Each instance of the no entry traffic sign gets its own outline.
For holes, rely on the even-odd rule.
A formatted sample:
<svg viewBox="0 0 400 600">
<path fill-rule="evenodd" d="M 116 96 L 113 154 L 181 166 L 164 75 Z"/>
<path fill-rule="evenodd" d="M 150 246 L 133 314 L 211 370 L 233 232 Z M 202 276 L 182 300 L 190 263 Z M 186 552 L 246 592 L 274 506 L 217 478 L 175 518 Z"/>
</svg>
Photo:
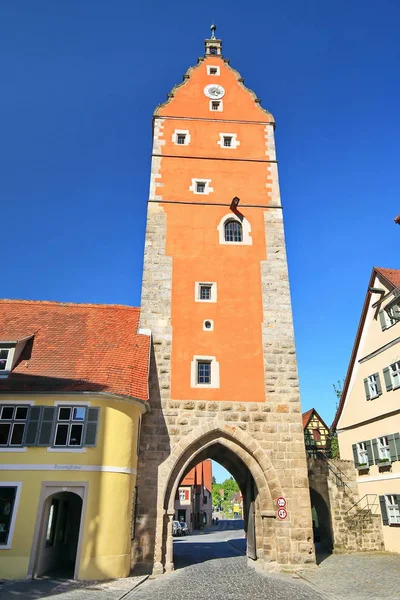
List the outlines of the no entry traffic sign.
<svg viewBox="0 0 400 600">
<path fill-rule="evenodd" d="M 279 518 L 282 520 L 284 520 L 287 516 L 287 510 L 286 512 L 285 508 L 280 508 L 277 513 Z"/>
</svg>

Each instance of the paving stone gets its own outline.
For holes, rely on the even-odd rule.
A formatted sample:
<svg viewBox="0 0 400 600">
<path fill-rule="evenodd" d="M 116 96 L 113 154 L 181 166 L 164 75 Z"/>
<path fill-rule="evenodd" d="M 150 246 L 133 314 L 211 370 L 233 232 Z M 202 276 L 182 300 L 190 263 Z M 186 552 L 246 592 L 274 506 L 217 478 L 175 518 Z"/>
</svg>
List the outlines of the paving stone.
<svg viewBox="0 0 400 600">
<path fill-rule="evenodd" d="M 385 553 L 355 553 L 353 554 L 334 554 L 322 561 L 317 569 L 312 573 L 303 574 L 310 582 L 321 590 L 337 600 L 400 600 L 400 555 Z"/>
</svg>

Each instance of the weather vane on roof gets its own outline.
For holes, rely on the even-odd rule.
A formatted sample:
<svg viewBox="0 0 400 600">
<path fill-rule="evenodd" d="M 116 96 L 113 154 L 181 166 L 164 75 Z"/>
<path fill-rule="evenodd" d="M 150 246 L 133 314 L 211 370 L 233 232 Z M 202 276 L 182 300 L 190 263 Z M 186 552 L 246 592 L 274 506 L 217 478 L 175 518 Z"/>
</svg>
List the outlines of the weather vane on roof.
<svg viewBox="0 0 400 600">
<path fill-rule="evenodd" d="M 215 36 L 216 26 L 213 21 L 213 23 L 210 28 L 211 30 L 211 39 L 215 39 Z"/>
</svg>

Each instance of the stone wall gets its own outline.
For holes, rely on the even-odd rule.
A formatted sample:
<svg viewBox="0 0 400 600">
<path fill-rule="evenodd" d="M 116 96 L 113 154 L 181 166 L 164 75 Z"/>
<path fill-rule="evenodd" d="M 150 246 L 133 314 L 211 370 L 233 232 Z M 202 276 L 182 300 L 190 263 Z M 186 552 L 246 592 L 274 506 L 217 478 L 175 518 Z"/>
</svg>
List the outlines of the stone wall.
<svg viewBox="0 0 400 600">
<path fill-rule="evenodd" d="M 323 500 L 327 506 L 330 522 L 323 518 L 322 529 L 325 536 L 330 538 L 333 550 L 337 552 L 342 551 L 350 552 L 363 551 L 379 551 L 384 549 L 382 526 L 378 499 L 360 499 L 358 494 L 357 475 L 353 462 L 334 459 L 328 460 L 308 458 L 308 469 L 311 497 L 315 491 Z"/>
</svg>

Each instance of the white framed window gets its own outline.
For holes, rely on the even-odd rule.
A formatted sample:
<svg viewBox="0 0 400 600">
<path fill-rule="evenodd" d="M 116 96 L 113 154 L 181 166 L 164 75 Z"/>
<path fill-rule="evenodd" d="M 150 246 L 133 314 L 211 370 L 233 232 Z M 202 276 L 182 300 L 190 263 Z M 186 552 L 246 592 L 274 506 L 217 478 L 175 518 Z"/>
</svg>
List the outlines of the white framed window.
<svg viewBox="0 0 400 600">
<path fill-rule="evenodd" d="M 357 443 L 357 449 L 358 461 L 360 465 L 364 464 L 369 465 L 368 455 L 367 451 L 366 442 L 361 442 Z"/>
<path fill-rule="evenodd" d="M 217 302 L 217 286 L 216 282 L 195 282 L 195 302 Z"/>
<path fill-rule="evenodd" d="M 379 313 L 380 322 L 382 330 L 386 330 L 396 324 L 400 319 L 400 305 L 396 302 L 392 302 L 394 303 L 388 305 L 383 309 Z"/>
<path fill-rule="evenodd" d="M 83 442 L 83 432 L 87 410 L 85 406 L 59 406 L 58 411 L 54 439 L 54 447 L 81 447 Z"/>
<path fill-rule="evenodd" d="M 207 65 L 207 75 L 220 76 L 220 68 L 219 66 Z"/>
<path fill-rule="evenodd" d="M 200 388 L 220 388 L 219 369 L 219 363 L 214 356 L 195 355 L 191 363 L 191 387 Z"/>
<path fill-rule="evenodd" d="M 380 393 L 380 387 L 378 384 L 378 374 L 374 374 L 367 377 L 370 395 L 370 398 L 374 398 L 378 396 Z"/>
<path fill-rule="evenodd" d="M 219 139 L 217 142 L 217 146 L 218 144 L 221 148 L 228 149 L 234 149 L 241 145 L 240 144 L 240 143 L 237 139 L 237 134 L 235 133 L 219 133 Z"/>
<path fill-rule="evenodd" d="M 223 101 L 221 100 L 210 100 L 209 103 L 209 110 L 215 112 L 222 112 L 223 110 Z"/>
<path fill-rule="evenodd" d="M 400 507 L 398 501 L 399 495 L 388 494 L 390 495 L 385 495 L 385 499 L 389 524 L 400 524 Z"/>
<path fill-rule="evenodd" d="M 22 486 L 22 482 L 0 482 L 0 550 L 11 549 L 16 519 Z"/>
<path fill-rule="evenodd" d="M 400 361 L 398 361 L 390 365 L 389 370 L 390 375 L 392 382 L 393 388 L 396 388 L 400 386 Z"/>
<path fill-rule="evenodd" d="M 390 461 L 390 449 L 388 439 L 386 436 L 383 436 L 378 438 L 378 451 L 379 459 L 382 460 L 386 460 Z"/>
<path fill-rule="evenodd" d="M 191 183 L 189 187 L 189 191 L 191 191 L 195 194 L 199 195 L 200 194 L 204 195 L 208 195 L 214 191 L 214 188 L 210 184 L 212 180 L 210 179 L 196 178 L 192 178 Z"/>
<path fill-rule="evenodd" d="M 179 498 L 180 502 L 184 502 L 186 498 L 185 497 L 185 490 L 180 489 L 179 492 Z"/>
<path fill-rule="evenodd" d="M 177 145 L 185 145 L 185 146 L 189 145 L 191 140 L 191 136 L 189 130 L 186 130 L 176 129 L 173 134 L 172 137 L 172 142 Z"/>
<path fill-rule="evenodd" d="M 3 347 L 7 345 L 5 343 L 2 348 L 0 344 L 0 378 L 7 378 L 10 373 L 12 369 L 15 351 L 15 347 L 11 347 L 7 344 L 8 347 Z"/>
<path fill-rule="evenodd" d="M 2 405 L 0 408 L 0 447 L 7 447 L 14 448 L 23 446 L 24 437 L 29 411 L 29 405 Z"/>
<path fill-rule="evenodd" d="M 217 227 L 219 234 L 219 244 L 240 245 L 252 245 L 253 241 L 251 235 L 251 227 L 249 221 L 243 216 L 239 217 L 235 213 L 231 212 L 223 217 Z"/>
</svg>

